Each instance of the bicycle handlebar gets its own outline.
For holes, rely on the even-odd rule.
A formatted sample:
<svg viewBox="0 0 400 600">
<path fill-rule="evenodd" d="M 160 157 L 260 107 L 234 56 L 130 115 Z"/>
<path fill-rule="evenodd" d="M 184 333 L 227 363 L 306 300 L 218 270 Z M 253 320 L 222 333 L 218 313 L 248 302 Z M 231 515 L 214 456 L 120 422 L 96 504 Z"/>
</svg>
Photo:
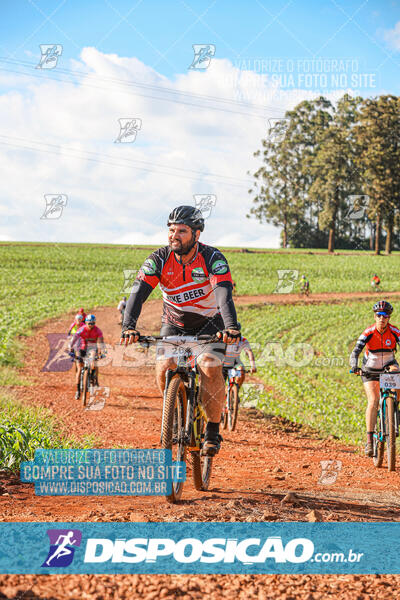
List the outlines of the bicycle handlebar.
<svg viewBox="0 0 400 600">
<path fill-rule="evenodd" d="M 222 341 L 216 335 L 202 334 L 197 336 L 143 336 L 139 336 L 138 343 L 145 345 L 152 345 L 160 341 L 174 345 L 181 345 L 182 342 L 193 343 L 200 342 L 205 343 Z M 172 337 L 175 339 L 168 339 L 168 337 Z"/>
</svg>

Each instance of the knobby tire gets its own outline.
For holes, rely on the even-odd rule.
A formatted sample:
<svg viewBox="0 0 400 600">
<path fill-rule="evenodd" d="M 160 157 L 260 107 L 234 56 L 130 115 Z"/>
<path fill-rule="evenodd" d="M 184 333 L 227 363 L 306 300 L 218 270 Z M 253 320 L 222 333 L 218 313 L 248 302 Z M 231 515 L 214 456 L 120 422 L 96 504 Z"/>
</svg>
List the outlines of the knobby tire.
<svg viewBox="0 0 400 600">
<path fill-rule="evenodd" d="M 183 440 L 186 417 L 186 411 L 187 403 L 186 390 L 183 382 L 179 376 L 175 375 L 171 380 L 168 387 L 166 397 L 164 419 L 162 434 L 162 449 L 176 450 L 176 455 L 172 457 L 173 461 L 186 461 L 186 447 Z M 164 496 L 169 503 L 176 503 L 180 498 L 182 494 L 184 481 L 172 482 L 172 489 L 171 493 Z M 175 441 L 174 438 L 174 420 L 176 422 Z"/>
</svg>

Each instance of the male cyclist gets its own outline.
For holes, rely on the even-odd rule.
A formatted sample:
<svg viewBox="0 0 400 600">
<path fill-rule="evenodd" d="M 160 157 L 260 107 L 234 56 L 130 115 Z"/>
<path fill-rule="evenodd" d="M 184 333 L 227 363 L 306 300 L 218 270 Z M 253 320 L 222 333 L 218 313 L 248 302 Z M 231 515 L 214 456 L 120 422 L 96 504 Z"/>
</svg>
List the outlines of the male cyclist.
<svg viewBox="0 0 400 600">
<path fill-rule="evenodd" d="M 361 376 L 368 402 L 366 412 L 367 442 L 365 448 L 365 454 L 370 457 L 373 452 L 373 436 L 377 415 L 380 391 L 379 382 L 379 376 L 385 367 L 389 367 L 390 371 L 399 371 L 399 366 L 395 358 L 396 347 L 400 339 L 400 329 L 389 323 L 390 316 L 393 311 L 392 305 L 384 299 L 376 303 L 373 307 L 375 319 L 375 324 L 365 329 L 358 339 L 350 357 L 351 372 L 359 375 L 361 370 L 358 366 L 358 357 L 365 347 L 365 351 L 361 368 L 368 374 Z"/>
<path fill-rule="evenodd" d="M 95 349 L 97 358 L 100 355 L 102 346 L 104 344 L 103 333 L 96 325 L 96 319 L 95 315 L 91 314 L 85 318 L 85 325 L 80 328 L 74 335 L 70 343 L 70 352 L 77 344 L 77 349 L 75 350 L 76 364 L 76 382 L 77 390 L 75 395 L 75 399 L 79 399 L 80 395 L 80 378 L 83 362 L 83 357 L 86 356 L 87 351 Z M 96 365 L 95 370 L 96 385 L 98 385 L 98 368 Z"/>
<path fill-rule="evenodd" d="M 251 348 L 250 344 L 246 338 L 242 337 L 240 340 L 232 344 L 227 344 L 225 355 L 223 362 L 223 374 L 225 381 L 228 374 L 228 369 L 233 368 L 239 369 L 242 375 L 237 376 L 236 380 L 240 388 L 244 382 L 245 378 L 245 368 L 243 363 L 240 359 L 241 352 L 244 351 L 247 355 L 249 359 L 251 367 L 251 373 L 255 373 L 257 369 L 253 352 Z M 240 324 L 238 324 L 239 328 Z"/>
<path fill-rule="evenodd" d="M 179 206 L 172 211 L 168 220 L 168 245 L 153 252 L 142 265 L 127 304 L 122 330 L 125 343 L 137 342 L 140 334 L 136 327 L 143 303 L 159 283 L 163 294 L 163 310 L 161 336 L 180 335 L 218 334 L 223 343 L 202 345 L 203 351 L 197 362 L 201 378 L 202 402 L 208 418 L 202 452 L 213 457 L 219 450 L 222 439 L 219 433 L 220 417 L 224 400 L 224 384 L 221 367 L 226 343 L 231 343 L 241 338 L 232 297 L 232 279 L 227 261 L 219 250 L 199 242 L 200 233 L 204 230 L 204 219 L 201 211 L 191 206 Z M 156 366 L 156 375 L 159 388 L 162 393 L 165 383 L 165 371 L 176 367 L 176 360 L 166 352 Z"/>
</svg>

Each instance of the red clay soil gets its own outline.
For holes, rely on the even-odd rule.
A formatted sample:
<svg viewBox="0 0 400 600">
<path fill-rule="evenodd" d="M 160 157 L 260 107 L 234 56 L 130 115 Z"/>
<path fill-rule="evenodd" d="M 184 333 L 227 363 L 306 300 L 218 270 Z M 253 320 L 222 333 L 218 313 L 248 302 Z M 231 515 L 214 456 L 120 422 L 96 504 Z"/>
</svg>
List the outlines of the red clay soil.
<svg viewBox="0 0 400 600">
<path fill-rule="evenodd" d="M 35 497 L 33 484 L 21 484 L 18 479 L 3 476 L 0 481 L 0 521 L 140 521 L 149 522 L 172 521 L 304 521 L 312 519 L 310 512 L 314 510 L 322 521 L 400 521 L 399 468 L 393 474 L 384 469 L 377 470 L 358 448 L 344 445 L 334 440 L 323 440 L 315 432 L 276 417 L 266 417 L 256 410 L 241 407 L 237 431 L 225 433 L 221 451 L 215 460 L 209 492 L 197 492 L 191 482 L 189 470 L 181 503 L 171 506 L 161 497 Z M 398 576 L 310 576 L 212 576 L 152 575 L 96 576 L 92 575 L 32 576 L 2 575 L 0 579 L 0 598 L 48 599 L 55 598 L 146 598 L 209 598 L 302 599 L 332 598 L 361 599 L 375 597 L 387 599 L 397 597 Z M 133 448 L 158 448 L 161 414 L 161 397 L 156 387 L 153 367 L 126 367 L 116 360 L 100 369 L 100 384 L 110 388 L 110 397 L 102 411 L 84 411 L 74 397 L 73 371 L 62 373 L 40 372 L 48 357 L 47 333 L 65 332 L 71 320 L 70 315 L 45 324 L 27 343 L 26 366 L 22 373 L 31 378 L 32 386 L 12 389 L 23 402 L 49 408 L 62 422 L 63 430 L 80 438 L 86 434 L 95 434 L 99 449 L 121 444 Z M 115 309 L 105 308 L 96 310 L 98 323 L 103 331 L 107 343 L 115 344 L 119 338 L 120 329 Z M 141 322 L 141 332 L 152 333 L 158 329 L 160 317 L 160 301 L 149 301 L 145 305 Z M 323 483 L 321 461 L 338 459 L 343 464 L 334 483 Z M 297 495 L 293 504 L 283 500 L 289 491 Z"/>
</svg>

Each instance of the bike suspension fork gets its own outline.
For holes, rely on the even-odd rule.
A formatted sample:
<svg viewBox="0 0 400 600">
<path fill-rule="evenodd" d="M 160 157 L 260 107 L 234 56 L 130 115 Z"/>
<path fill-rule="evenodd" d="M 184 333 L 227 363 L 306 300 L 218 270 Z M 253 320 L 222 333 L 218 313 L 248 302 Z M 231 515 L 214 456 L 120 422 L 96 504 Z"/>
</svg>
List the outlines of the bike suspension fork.
<svg viewBox="0 0 400 600">
<path fill-rule="evenodd" d="M 160 443 L 162 443 L 162 434 L 164 426 L 165 414 L 165 409 L 166 399 L 168 387 L 174 373 L 171 369 L 167 369 L 165 376 L 165 383 L 163 397 L 162 418 L 161 430 Z"/>
</svg>

